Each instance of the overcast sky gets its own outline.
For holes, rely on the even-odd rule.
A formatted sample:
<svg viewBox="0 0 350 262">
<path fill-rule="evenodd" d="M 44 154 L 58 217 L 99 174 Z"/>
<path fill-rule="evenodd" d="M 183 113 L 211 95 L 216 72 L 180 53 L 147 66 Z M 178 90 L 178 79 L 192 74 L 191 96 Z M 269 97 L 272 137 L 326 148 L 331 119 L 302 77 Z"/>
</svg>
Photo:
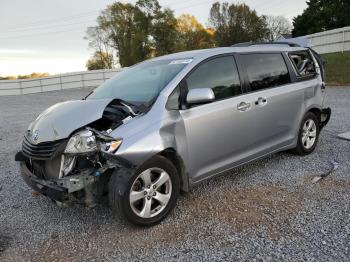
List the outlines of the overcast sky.
<svg viewBox="0 0 350 262">
<path fill-rule="evenodd" d="M 10 75 L 27 74 L 34 72 L 47 72 L 51 74 L 86 70 L 85 63 L 93 51 L 88 49 L 88 42 L 83 39 L 87 27 L 95 25 L 95 20 L 100 10 L 104 9 L 109 4 L 116 1 L 110 0 L 0 0 L 0 76 Z M 232 1 L 230 3 L 244 2 L 260 14 L 275 15 L 282 15 L 290 19 L 299 14 L 306 8 L 305 0 L 246 0 Z M 211 5 L 218 0 L 189 0 L 185 1 L 167 0 L 159 0 L 160 4 L 174 10 L 176 16 L 186 12 L 195 16 L 202 23 L 206 25 Z M 122 1 L 134 3 L 137 1 L 127 0 Z"/>
</svg>

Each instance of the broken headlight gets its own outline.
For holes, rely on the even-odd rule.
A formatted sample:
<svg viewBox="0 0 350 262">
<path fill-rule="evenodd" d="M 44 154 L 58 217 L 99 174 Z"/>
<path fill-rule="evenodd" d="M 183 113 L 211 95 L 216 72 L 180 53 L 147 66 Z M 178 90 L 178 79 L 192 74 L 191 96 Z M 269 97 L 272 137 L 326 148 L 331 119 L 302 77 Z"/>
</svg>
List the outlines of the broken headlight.
<svg viewBox="0 0 350 262">
<path fill-rule="evenodd" d="M 72 154 L 87 153 L 97 151 L 98 147 L 96 142 L 96 138 L 92 131 L 88 130 L 84 130 L 77 133 L 70 138 L 68 142 L 65 150 L 64 153 L 68 154 Z"/>
<path fill-rule="evenodd" d="M 108 143 L 106 143 L 106 146 L 105 151 L 109 153 L 115 153 L 121 145 L 122 144 L 122 140 L 121 139 L 117 139 L 119 140 L 112 141 Z"/>
</svg>

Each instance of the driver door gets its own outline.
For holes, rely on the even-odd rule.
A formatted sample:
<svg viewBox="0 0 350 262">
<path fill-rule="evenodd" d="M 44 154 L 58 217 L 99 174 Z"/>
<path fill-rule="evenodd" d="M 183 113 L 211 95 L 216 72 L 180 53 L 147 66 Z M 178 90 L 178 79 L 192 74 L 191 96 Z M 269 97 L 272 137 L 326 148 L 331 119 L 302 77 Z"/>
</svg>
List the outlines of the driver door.
<svg viewBox="0 0 350 262">
<path fill-rule="evenodd" d="M 256 126 L 255 127 L 256 120 L 253 103 L 255 103 L 243 95 L 237 67 L 233 54 L 213 58 L 201 63 L 185 80 L 184 84 L 187 90 L 198 88 L 211 88 L 215 95 L 215 101 L 211 103 L 187 106 L 187 109 L 179 110 L 184 122 L 189 162 L 188 170 L 194 183 L 212 175 L 225 170 L 243 161 L 247 158 L 247 153 L 254 149 Z"/>
</svg>

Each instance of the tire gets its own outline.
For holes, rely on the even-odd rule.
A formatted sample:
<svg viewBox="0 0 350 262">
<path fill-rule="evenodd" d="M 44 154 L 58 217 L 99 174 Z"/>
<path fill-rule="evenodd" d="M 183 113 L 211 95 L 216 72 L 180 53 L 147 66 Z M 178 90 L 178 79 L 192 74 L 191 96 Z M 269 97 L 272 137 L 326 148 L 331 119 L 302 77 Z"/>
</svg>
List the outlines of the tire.
<svg viewBox="0 0 350 262">
<path fill-rule="evenodd" d="M 313 152 L 317 144 L 319 137 L 320 129 L 320 125 L 319 120 L 315 114 L 311 112 L 307 112 L 302 120 L 298 135 L 298 140 L 296 148 L 292 150 L 292 152 L 298 155 L 307 155 Z"/>
<path fill-rule="evenodd" d="M 109 202 L 114 213 L 124 220 L 138 226 L 152 226 L 162 221 L 172 210 L 175 206 L 180 190 L 180 183 L 179 176 L 175 167 L 169 160 L 161 156 L 155 156 L 141 166 L 132 174 L 129 173 L 121 174 L 117 172 L 112 175 L 109 184 Z M 121 183 L 123 184 L 121 191 Z"/>
</svg>

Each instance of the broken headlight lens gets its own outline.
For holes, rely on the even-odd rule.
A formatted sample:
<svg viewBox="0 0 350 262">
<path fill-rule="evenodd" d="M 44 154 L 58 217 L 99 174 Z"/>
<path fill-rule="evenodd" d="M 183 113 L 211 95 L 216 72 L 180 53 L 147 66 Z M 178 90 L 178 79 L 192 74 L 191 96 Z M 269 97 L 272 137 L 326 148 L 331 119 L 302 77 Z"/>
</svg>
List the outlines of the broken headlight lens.
<svg viewBox="0 0 350 262">
<path fill-rule="evenodd" d="M 121 139 L 117 139 L 119 140 L 116 140 L 106 144 L 106 146 L 105 150 L 109 153 L 115 153 L 121 145 L 122 144 L 122 140 Z"/>
<path fill-rule="evenodd" d="M 83 131 L 79 132 L 74 135 L 70 138 L 68 142 L 65 150 L 64 153 L 71 154 L 75 154 L 92 152 L 97 151 L 98 147 L 96 142 L 96 138 L 92 131 L 86 130 Z"/>
</svg>

